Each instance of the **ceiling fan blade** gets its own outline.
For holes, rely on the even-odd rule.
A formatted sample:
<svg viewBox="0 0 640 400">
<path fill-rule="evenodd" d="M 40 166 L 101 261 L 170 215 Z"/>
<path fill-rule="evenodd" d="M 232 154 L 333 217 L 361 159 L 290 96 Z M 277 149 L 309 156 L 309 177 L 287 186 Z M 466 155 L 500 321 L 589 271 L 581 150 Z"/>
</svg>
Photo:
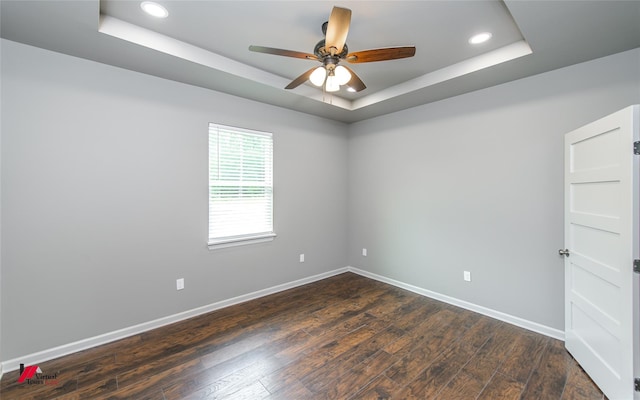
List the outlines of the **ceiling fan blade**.
<svg viewBox="0 0 640 400">
<path fill-rule="evenodd" d="M 328 22 L 325 40 L 325 49 L 330 52 L 333 47 L 336 50 L 331 55 L 340 54 L 342 51 L 349 31 L 351 16 L 351 10 L 349 9 L 338 7 L 334 7 L 332 11 Z"/>
<path fill-rule="evenodd" d="M 374 49 L 349 53 L 344 59 L 350 63 L 360 63 L 380 61 L 391 60 L 412 57 L 415 55 L 416 48 L 413 46 L 407 46 L 405 47 L 397 47 Z"/>
<path fill-rule="evenodd" d="M 342 66 L 349 71 L 351 75 L 351 79 L 350 80 L 346 85 L 352 88 L 357 92 L 363 91 L 366 87 L 366 86 L 353 70 L 345 66 Z"/>
<path fill-rule="evenodd" d="M 281 49 L 259 46 L 250 45 L 249 48 L 250 51 L 275 55 L 297 58 L 313 60 L 318 60 L 317 56 L 313 54 Z"/>
<path fill-rule="evenodd" d="M 304 73 L 295 79 L 284 88 L 287 89 L 293 89 L 297 87 L 308 80 L 310 76 L 314 71 L 318 67 L 314 67 Z"/>
</svg>

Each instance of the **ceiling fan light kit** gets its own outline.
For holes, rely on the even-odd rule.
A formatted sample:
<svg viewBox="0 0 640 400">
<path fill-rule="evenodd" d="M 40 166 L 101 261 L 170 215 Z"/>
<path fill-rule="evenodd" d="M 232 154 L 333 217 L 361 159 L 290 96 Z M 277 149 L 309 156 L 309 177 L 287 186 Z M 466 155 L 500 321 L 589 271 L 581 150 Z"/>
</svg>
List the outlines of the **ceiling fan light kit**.
<svg viewBox="0 0 640 400">
<path fill-rule="evenodd" d="M 312 84 L 319 87 L 323 85 L 327 75 L 327 72 L 325 68 L 321 66 L 322 67 L 317 67 L 312 73 L 309 78 Z"/>
<path fill-rule="evenodd" d="M 339 91 L 340 87 L 336 78 L 335 75 L 329 75 L 326 80 L 325 85 L 325 90 L 328 92 L 334 92 Z"/>
<path fill-rule="evenodd" d="M 353 70 L 338 63 L 343 60 L 349 63 L 359 63 L 392 60 L 415 56 L 415 46 L 410 46 L 375 49 L 349 53 L 346 40 L 350 25 L 351 15 L 351 10 L 340 7 L 333 7 L 329 20 L 322 25 L 322 30 L 326 37 L 315 45 L 313 54 L 275 48 L 259 46 L 249 46 L 250 51 L 310 60 L 319 61 L 322 65 L 307 71 L 292 81 L 285 89 L 293 89 L 300 85 L 308 80 L 317 87 L 324 87 L 325 92 L 335 92 L 340 90 L 340 86 L 345 86 L 349 92 L 358 92 L 364 90 L 366 86 Z"/>
<path fill-rule="evenodd" d="M 334 92 L 339 90 L 341 85 L 346 85 L 352 78 L 351 73 L 343 66 L 339 66 L 331 68 L 327 68 L 326 66 L 322 66 L 315 68 L 309 77 L 309 80 L 314 86 L 321 87 L 326 84 L 325 89 L 328 92 Z"/>
<path fill-rule="evenodd" d="M 351 74 L 344 66 L 338 65 L 335 69 L 335 73 L 336 79 L 339 85 L 345 85 L 351 80 L 352 76 Z"/>
</svg>

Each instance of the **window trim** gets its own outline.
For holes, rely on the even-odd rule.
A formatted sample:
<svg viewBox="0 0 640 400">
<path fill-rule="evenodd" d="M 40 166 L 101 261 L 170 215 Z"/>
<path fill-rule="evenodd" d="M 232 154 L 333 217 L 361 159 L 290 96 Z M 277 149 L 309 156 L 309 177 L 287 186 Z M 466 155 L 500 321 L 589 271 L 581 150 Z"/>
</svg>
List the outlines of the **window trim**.
<svg viewBox="0 0 640 400">
<path fill-rule="evenodd" d="M 212 250 L 238 246 L 268 242 L 273 241 L 277 235 L 273 232 L 269 232 L 271 233 L 266 233 L 249 236 L 227 237 L 228 238 L 212 241 L 208 241 L 208 246 L 209 250 Z"/>
<path fill-rule="evenodd" d="M 208 125 L 208 149 L 211 145 L 210 138 L 211 130 L 219 128 L 226 129 L 240 133 L 246 133 L 253 134 L 257 136 L 268 136 L 271 141 L 271 231 L 266 232 L 250 233 L 242 235 L 228 236 L 213 239 L 208 237 L 207 245 L 209 250 L 213 250 L 226 248 L 245 245 L 261 243 L 273 241 L 277 235 L 274 228 L 274 211 L 273 174 L 273 142 L 274 136 L 272 132 L 260 131 L 210 122 Z M 211 200 L 210 196 L 211 186 L 211 177 L 208 172 L 208 209 L 211 210 Z M 208 171 L 211 167 L 211 156 L 209 153 L 207 159 Z M 211 213 L 209 217 L 208 226 L 210 223 Z"/>
</svg>

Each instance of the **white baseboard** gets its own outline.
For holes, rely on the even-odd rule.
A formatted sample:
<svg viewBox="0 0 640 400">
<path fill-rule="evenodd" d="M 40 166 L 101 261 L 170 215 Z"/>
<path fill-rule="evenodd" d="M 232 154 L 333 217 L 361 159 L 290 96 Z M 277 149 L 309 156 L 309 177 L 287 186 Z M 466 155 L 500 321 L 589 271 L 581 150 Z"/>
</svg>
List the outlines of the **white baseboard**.
<svg viewBox="0 0 640 400">
<path fill-rule="evenodd" d="M 345 267 L 339 269 L 290 282 L 200 307 L 140 324 L 60 346 L 8 360 L 0 363 L 0 379 L 4 372 L 17 370 L 20 364 L 33 365 L 118 340 L 187 319 L 223 308 L 276 293 L 320 280 L 346 272 L 350 272 L 404 289 L 431 298 L 491 317 L 559 340 L 564 340 L 564 332 L 556 329 L 501 312 L 418 287 L 353 267 Z"/>
<path fill-rule="evenodd" d="M 484 315 L 535 332 L 560 340 L 564 341 L 564 331 L 553 328 L 508 314 L 481 306 L 419 287 L 415 286 L 366 271 L 353 267 L 347 267 L 348 271 L 404 289 L 440 301 Z"/>
<path fill-rule="evenodd" d="M 290 282 L 218 302 L 140 324 L 78 341 L 53 348 L 15 358 L 0 363 L 0 371 L 8 372 L 19 369 L 20 362 L 29 365 L 36 365 L 43 362 L 118 340 L 164 326 L 210 312 L 227 307 L 307 284 L 349 271 L 346 267 Z"/>
</svg>

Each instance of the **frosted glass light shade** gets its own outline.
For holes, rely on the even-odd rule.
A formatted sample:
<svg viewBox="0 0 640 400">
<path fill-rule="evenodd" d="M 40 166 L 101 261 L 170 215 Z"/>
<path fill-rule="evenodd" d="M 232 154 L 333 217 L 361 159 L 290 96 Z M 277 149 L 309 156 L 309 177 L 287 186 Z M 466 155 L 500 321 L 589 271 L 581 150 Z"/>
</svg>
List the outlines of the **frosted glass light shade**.
<svg viewBox="0 0 640 400">
<path fill-rule="evenodd" d="M 327 92 L 336 92 L 340 90 L 340 86 L 338 83 L 338 79 L 333 75 L 328 75 L 327 78 L 326 88 Z"/>
<path fill-rule="evenodd" d="M 312 73 L 309 78 L 312 84 L 319 87 L 322 86 L 325 80 L 326 76 L 326 70 L 323 66 L 316 68 Z"/>
<path fill-rule="evenodd" d="M 348 70 L 348 69 L 343 66 L 340 65 L 336 67 L 335 72 L 335 76 L 339 85 L 344 85 L 348 83 L 351 79 L 351 74 Z"/>
</svg>

